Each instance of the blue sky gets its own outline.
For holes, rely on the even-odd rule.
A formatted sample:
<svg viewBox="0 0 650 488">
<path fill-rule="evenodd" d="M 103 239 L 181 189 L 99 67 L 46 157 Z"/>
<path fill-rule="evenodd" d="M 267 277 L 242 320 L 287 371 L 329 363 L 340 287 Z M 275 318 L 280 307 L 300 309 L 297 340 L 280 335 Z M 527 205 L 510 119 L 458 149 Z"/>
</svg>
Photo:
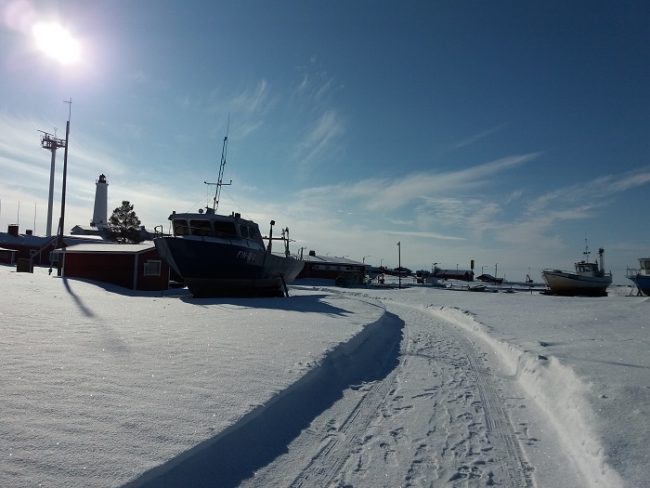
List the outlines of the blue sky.
<svg viewBox="0 0 650 488">
<path fill-rule="evenodd" d="M 14 222 L 44 234 L 50 157 L 40 146 L 38 129 L 64 136 L 68 107 L 62 101 L 73 98 L 66 207 L 66 228 L 91 222 L 96 177 L 103 172 L 109 180 L 109 211 L 128 199 L 146 226 L 167 225 L 170 211 L 198 210 L 211 198 L 203 181 L 216 179 L 222 143 L 229 117 L 229 154 L 225 178 L 234 182 L 223 190 L 220 211 L 238 211 L 257 220 L 265 232 L 270 218 L 291 229 L 294 247 L 396 267 L 399 240 L 403 265 L 413 268 L 468 267 L 472 258 L 480 268 L 517 280 L 529 273 L 537 280 L 542 267 L 569 268 L 581 255 L 586 237 L 593 251 L 602 246 L 616 282 L 624 283 L 625 268 L 650 253 L 647 213 L 650 177 L 650 2 L 308 1 L 67 1 L 1 0 L 0 5 L 0 227 Z M 80 44 L 80 61 L 65 66 L 36 49 L 31 26 L 40 21 L 60 22 Z M 57 187 L 60 191 L 62 150 L 57 157 Z M 57 217 L 60 193 L 55 196 Z"/>
</svg>

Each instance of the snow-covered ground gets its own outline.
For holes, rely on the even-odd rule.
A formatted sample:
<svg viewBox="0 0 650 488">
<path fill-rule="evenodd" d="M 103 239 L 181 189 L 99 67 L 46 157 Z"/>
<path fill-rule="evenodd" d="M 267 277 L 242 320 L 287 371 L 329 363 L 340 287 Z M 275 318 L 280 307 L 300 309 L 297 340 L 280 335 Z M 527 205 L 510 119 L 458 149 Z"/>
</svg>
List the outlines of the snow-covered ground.
<svg viewBox="0 0 650 488">
<path fill-rule="evenodd" d="M 650 479 L 650 456 L 645 444 L 650 435 L 650 298 L 626 296 L 626 288 L 615 288 L 604 298 L 565 298 L 526 293 L 472 293 L 425 287 L 398 289 L 342 289 L 302 284 L 291 285 L 291 298 L 194 299 L 184 291 L 140 294 L 99 284 L 50 276 L 42 268 L 29 275 L 0 265 L 0 487 L 225 486 L 434 486 L 645 487 Z"/>
</svg>

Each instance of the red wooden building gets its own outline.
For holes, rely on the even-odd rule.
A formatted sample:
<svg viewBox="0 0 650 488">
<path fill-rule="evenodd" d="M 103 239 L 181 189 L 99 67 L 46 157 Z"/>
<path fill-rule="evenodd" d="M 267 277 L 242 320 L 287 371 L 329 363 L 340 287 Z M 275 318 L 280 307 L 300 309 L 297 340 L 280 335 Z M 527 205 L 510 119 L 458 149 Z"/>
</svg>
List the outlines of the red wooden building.
<svg viewBox="0 0 650 488">
<path fill-rule="evenodd" d="M 364 284 L 369 265 L 341 257 L 319 256 L 312 249 L 307 256 L 303 256 L 304 266 L 297 279 L 320 279 L 331 280 L 338 286 L 356 286 Z"/>
<path fill-rule="evenodd" d="M 95 243 L 87 243 L 71 245 L 62 250 L 54 251 L 62 262 L 62 277 L 81 278 L 114 284 L 128 289 L 151 291 L 168 289 L 169 283 L 169 267 L 160 257 L 152 242 L 146 242 L 139 244 Z"/>
</svg>

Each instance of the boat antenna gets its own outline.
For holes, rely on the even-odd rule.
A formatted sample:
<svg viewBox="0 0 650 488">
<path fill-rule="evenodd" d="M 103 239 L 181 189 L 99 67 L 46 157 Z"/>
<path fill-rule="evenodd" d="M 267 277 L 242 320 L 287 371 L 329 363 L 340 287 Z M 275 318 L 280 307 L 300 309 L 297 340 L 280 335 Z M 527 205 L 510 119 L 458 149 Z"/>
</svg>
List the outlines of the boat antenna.
<svg viewBox="0 0 650 488">
<path fill-rule="evenodd" d="M 220 165 L 218 175 L 218 179 L 216 183 L 204 181 L 205 185 L 211 185 L 216 186 L 215 190 L 215 194 L 213 198 L 213 205 L 211 209 L 207 208 L 208 212 L 212 213 L 216 213 L 219 203 L 221 190 L 222 186 L 227 186 L 232 184 L 232 180 L 228 183 L 223 183 L 223 176 L 227 158 L 227 149 L 229 129 L 230 117 L 228 116 L 226 135 L 223 140 L 222 151 Z"/>
<path fill-rule="evenodd" d="M 588 240 L 589 239 L 585 238 L 585 250 L 583 253 L 584 256 L 585 254 L 585 261 L 588 262 L 589 262 L 589 255 L 592 253 L 589 251 L 588 244 Z"/>
</svg>

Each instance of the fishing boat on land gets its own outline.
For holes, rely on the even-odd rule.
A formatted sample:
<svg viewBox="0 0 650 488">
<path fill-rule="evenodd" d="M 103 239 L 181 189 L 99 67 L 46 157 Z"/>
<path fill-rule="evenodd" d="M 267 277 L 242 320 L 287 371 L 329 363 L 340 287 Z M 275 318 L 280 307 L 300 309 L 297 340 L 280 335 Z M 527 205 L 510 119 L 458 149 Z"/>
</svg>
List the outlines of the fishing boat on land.
<svg viewBox="0 0 650 488">
<path fill-rule="evenodd" d="M 289 228 L 282 229 L 281 237 L 273 237 L 273 219 L 268 237 L 262 237 L 258 224 L 251 220 L 242 218 L 240 213 L 225 215 L 218 214 L 217 210 L 222 186 L 233 183 L 223 183 L 223 174 L 226 161 L 227 135 L 223 143 L 218 183 L 204 183 L 216 186 L 213 204 L 195 213 L 172 213 L 169 217 L 173 233 L 169 236 L 162 236 L 154 239 L 154 243 L 161 257 L 182 280 L 194 297 L 207 297 L 237 295 L 288 295 L 287 283 L 293 281 L 303 268 L 304 262 L 291 255 L 289 251 Z M 285 246 L 281 253 L 274 253 L 271 248 L 274 240 L 282 240 Z"/>
<path fill-rule="evenodd" d="M 631 280 L 636 286 L 640 293 L 646 296 L 650 296 L 650 258 L 639 258 L 639 269 L 627 269 L 627 278 Z"/>
<path fill-rule="evenodd" d="M 604 272 L 604 249 L 600 248 L 598 252 L 599 256 L 599 262 L 589 262 L 589 256 L 590 252 L 587 246 L 584 252 L 585 259 L 575 263 L 575 272 L 564 271 L 555 269 L 546 269 L 542 271 L 543 278 L 549 289 L 549 293 L 553 294 L 571 296 L 579 295 L 594 296 L 607 296 L 606 288 L 612 283 L 612 277 L 611 272 Z"/>
</svg>

